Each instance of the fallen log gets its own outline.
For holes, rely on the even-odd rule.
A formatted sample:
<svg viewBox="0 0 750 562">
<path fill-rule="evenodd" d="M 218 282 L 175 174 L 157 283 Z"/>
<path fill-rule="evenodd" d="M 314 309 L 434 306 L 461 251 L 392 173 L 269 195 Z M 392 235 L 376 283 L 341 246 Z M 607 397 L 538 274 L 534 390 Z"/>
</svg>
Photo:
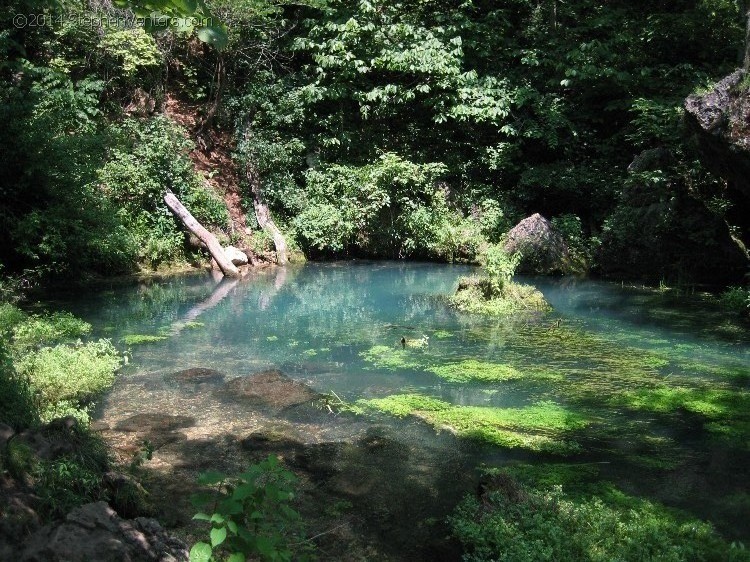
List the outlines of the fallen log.
<svg viewBox="0 0 750 562">
<path fill-rule="evenodd" d="M 221 270 L 226 276 L 233 277 L 239 277 L 240 273 L 237 267 L 228 258 L 216 237 L 201 225 L 183 205 L 175 195 L 168 189 L 164 196 L 164 201 L 170 210 L 184 225 L 193 234 L 204 244 Z"/>
</svg>

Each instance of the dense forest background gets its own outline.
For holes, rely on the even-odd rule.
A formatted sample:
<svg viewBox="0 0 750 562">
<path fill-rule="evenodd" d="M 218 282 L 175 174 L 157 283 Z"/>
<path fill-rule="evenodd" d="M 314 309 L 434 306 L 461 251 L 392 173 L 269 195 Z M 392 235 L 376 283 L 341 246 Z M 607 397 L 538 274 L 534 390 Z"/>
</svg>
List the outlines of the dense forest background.
<svg viewBox="0 0 750 562">
<path fill-rule="evenodd" d="M 0 172 L 0 259 L 6 271 L 62 278 L 116 274 L 193 260 L 196 252 L 161 200 L 165 189 L 173 190 L 193 213 L 227 243 L 242 244 L 261 255 L 272 243 L 253 221 L 251 187 L 259 188 L 288 239 L 309 257 L 374 257 L 472 261 L 485 243 L 498 241 L 517 221 L 537 211 L 552 221 L 592 272 L 611 277 L 687 283 L 738 283 L 747 269 L 743 207 L 727 190 L 726 182 L 704 169 L 684 117 L 685 96 L 706 91 L 743 62 L 744 10 L 733 0 L 647 1 L 533 0 L 435 2 L 430 0 L 269 2 L 261 0 L 213 0 L 209 8 L 227 28 L 227 37 L 210 44 L 188 24 L 150 33 L 107 0 L 49 2 L 10 0 L 0 11 L 0 147 L 4 160 Z"/>
</svg>

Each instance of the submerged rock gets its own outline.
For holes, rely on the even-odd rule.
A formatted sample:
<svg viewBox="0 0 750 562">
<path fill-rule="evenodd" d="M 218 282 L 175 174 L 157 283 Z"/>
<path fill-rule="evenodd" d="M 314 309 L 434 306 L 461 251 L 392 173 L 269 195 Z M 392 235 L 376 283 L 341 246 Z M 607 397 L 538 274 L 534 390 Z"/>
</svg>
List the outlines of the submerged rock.
<svg viewBox="0 0 750 562">
<path fill-rule="evenodd" d="M 28 538 L 26 547 L 18 558 L 22 562 L 87 562 L 95 560 L 99 562 L 168 562 L 187 561 L 189 557 L 187 546 L 181 541 L 167 534 L 155 520 L 146 518 L 123 520 L 104 501 L 85 505 L 70 512 L 64 521 L 45 526 Z"/>
<path fill-rule="evenodd" d="M 266 406 L 276 409 L 283 409 L 320 399 L 320 395 L 304 384 L 292 379 L 275 368 L 246 377 L 240 377 L 230 380 L 221 388 L 216 391 L 217 396 L 223 399 L 243 402 L 251 405 Z"/>
<path fill-rule="evenodd" d="M 155 432 L 159 433 L 172 431 L 183 428 L 191 427 L 195 425 L 195 418 L 187 416 L 172 415 L 157 413 L 142 413 L 131 416 L 120 422 L 115 426 L 117 430 L 128 432 Z"/>
<path fill-rule="evenodd" d="M 198 385 L 219 383 L 224 381 L 225 375 L 218 371 L 206 368 L 191 368 L 166 375 L 165 379 L 170 382 L 174 382 L 182 384 Z"/>
<path fill-rule="evenodd" d="M 577 260 L 573 255 L 563 237 L 555 230 L 547 219 L 537 213 L 520 222 L 506 234 L 506 241 L 503 249 L 510 254 L 520 253 L 522 257 L 517 272 L 524 274 L 565 274 L 580 273 L 585 271 L 585 265 L 581 260 Z"/>
</svg>

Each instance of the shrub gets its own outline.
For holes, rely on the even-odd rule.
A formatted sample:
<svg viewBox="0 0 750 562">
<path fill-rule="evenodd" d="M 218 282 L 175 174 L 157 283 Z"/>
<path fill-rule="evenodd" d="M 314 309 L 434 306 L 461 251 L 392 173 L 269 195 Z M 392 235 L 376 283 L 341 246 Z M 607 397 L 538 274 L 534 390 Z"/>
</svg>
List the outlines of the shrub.
<svg viewBox="0 0 750 562">
<path fill-rule="evenodd" d="M 4 423 L 17 429 L 21 429 L 30 426 L 38 421 L 38 415 L 32 397 L 32 393 L 27 380 L 24 376 L 18 374 L 14 367 L 9 353 L 5 346 L 4 340 L 0 339 L 0 423 Z"/>
<path fill-rule="evenodd" d="M 200 511 L 193 518 L 211 523 L 210 542 L 197 542 L 190 551 L 190 562 L 207 562 L 214 559 L 218 552 L 227 554 L 229 561 L 236 562 L 258 558 L 267 561 L 309 560 L 310 543 L 303 540 L 303 526 L 299 514 L 289 505 L 294 496 L 294 485 L 296 481 L 294 474 L 280 466 L 277 457 L 269 456 L 265 461 L 251 466 L 246 472 L 233 479 L 219 473 L 205 473 L 198 478 L 201 484 L 215 487 L 214 493 L 195 494 L 192 498 L 193 503 Z"/>
<path fill-rule="evenodd" d="M 61 414 L 61 410 L 69 414 L 72 407 L 86 412 L 91 399 L 113 384 L 115 371 L 120 366 L 120 358 L 117 351 L 109 340 L 101 340 L 75 346 L 61 345 L 46 347 L 28 354 L 19 361 L 19 370 L 28 380 L 34 395 L 42 420 L 48 421 Z M 87 419 L 85 413 L 82 418 Z"/>
<path fill-rule="evenodd" d="M 729 311 L 731 311 L 744 316 L 750 316 L 750 289 L 741 287 L 731 287 L 720 295 L 719 299 L 722 306 Z"/>
<path fill-rule="evenodd" d="M 466 497 L 450 518 L 454 534 L 465 546 L 464 560 L 468 562 L 510 562 L 556 560 L 596 562 L 614 560 L 654 560 L 673 561 L 702 560 L 709 561 L 748 560 L 747 553 L 742 549 L 736 549 L 723 542 L 708 523 L 692 520 L 644 500 L 620 497 L 620 504 L 597 497 L 585 499 L 566 496 L 559 485 L 544 489 L 525 488 L 506 476 L 495 480 L 497 489 L 488 491 L 482 498 Z"/>
</svg>

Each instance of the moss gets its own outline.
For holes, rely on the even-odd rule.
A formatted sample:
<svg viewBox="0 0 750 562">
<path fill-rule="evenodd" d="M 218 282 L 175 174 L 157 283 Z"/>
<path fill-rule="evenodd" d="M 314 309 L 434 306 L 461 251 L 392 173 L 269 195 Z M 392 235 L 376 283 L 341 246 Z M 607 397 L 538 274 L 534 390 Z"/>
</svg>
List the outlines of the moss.
<svg viewBox="0 0 750 562">
<path fill-rule="evenodd" d="M 459 281 L 459 286 L 455 294 L 448 301 L 460 311 L 475 314 L 494 315 L 503 316 L 525 311 L 550 311 L 551 307 L 540 291 L 531 286 L 509 282 L 505 283 L 500 291 L 496 290 L 487 278 L 464 278 Z"/>
<path fill-rule="evenodd" d="M 553 402 L 540 402 L 524 408 L 500 408 L 469 406 L 458 406 L 433 398 L 417 394 L 405 394 L 358 402 L 361 406 L 371 408 L 400 417 L 411 415 L 419 418 L 436 427 L 447 427 L 460 436 L 508 448 L 519 448 L 556 454 L 567 454 L 579 451 L 581 447 L 573 441 L 564 438 L 567 433 L 585 427 L 588 423 L 582 416 L 568 411 Z"/>
<path fill-rule="evenodd" d="M 153 343 L 161 341 L 168 339 L 168 336 L 162 335 L 129 334 L 124 336 L 121 340 L 127 345 L 139 345 L 149 343 Z"/>
</svg>

